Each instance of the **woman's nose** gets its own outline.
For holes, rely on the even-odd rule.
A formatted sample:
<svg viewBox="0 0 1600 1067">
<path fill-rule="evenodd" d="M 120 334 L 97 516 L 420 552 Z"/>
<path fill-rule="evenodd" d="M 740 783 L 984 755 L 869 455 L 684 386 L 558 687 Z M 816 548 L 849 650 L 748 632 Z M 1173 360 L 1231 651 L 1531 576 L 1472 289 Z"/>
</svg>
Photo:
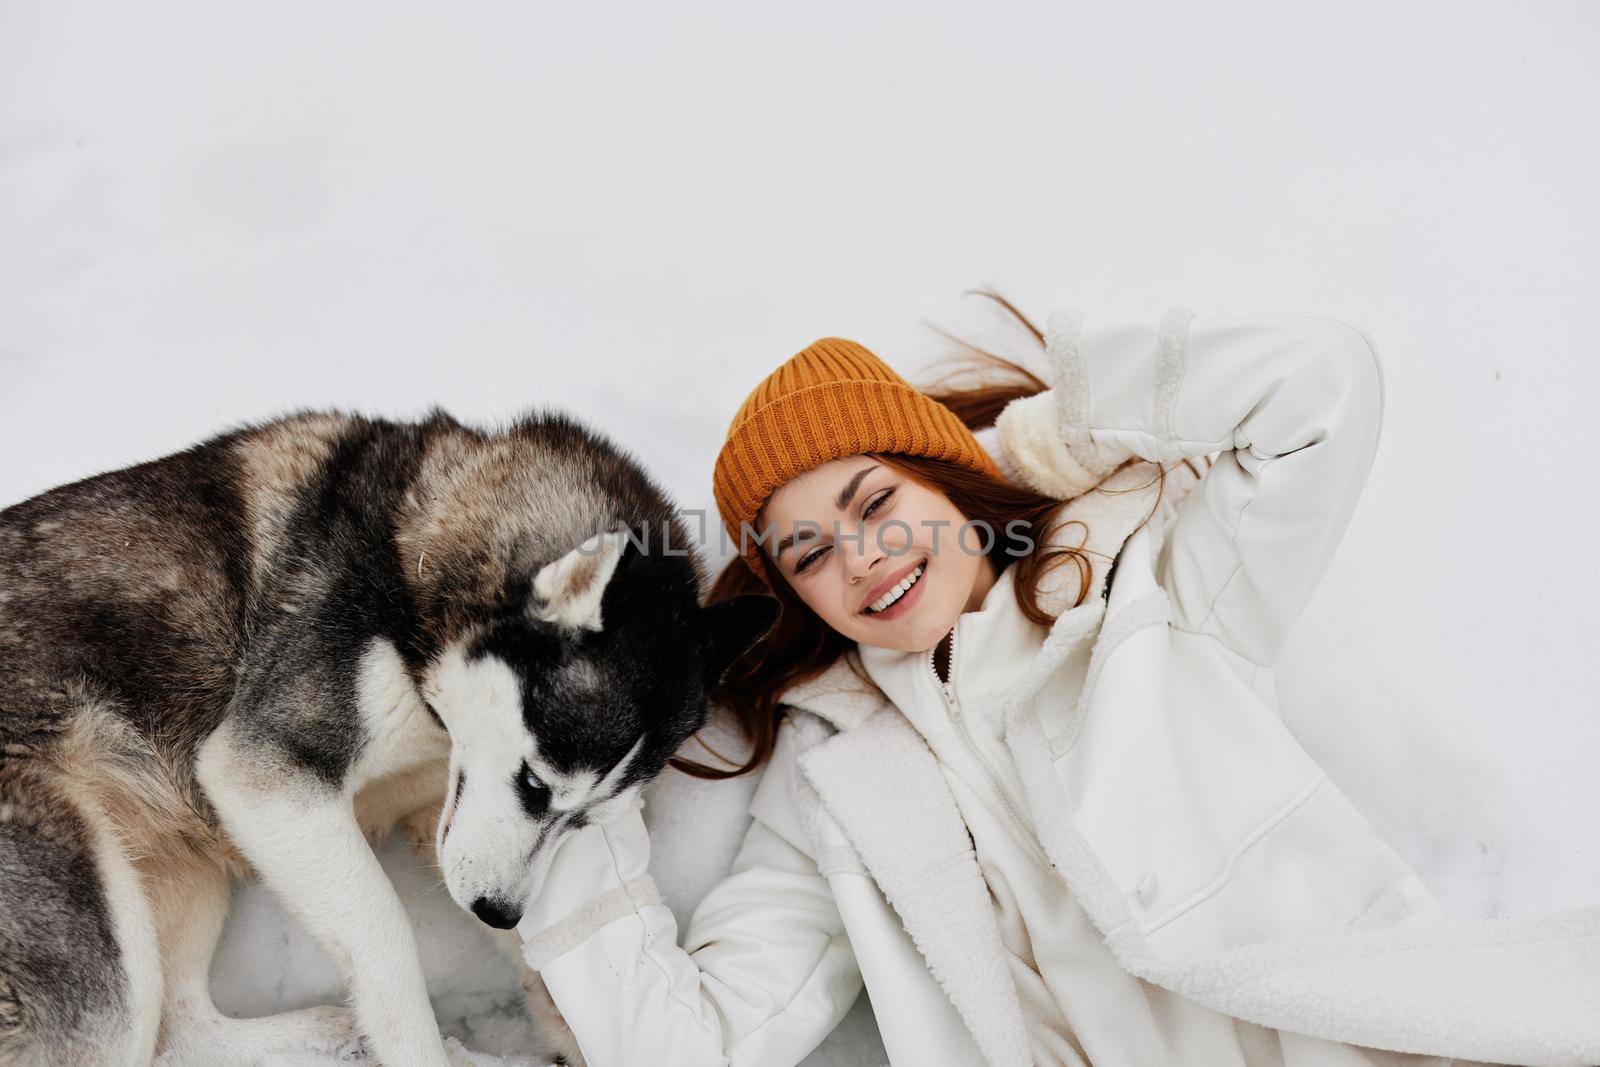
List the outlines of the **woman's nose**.
<svg viewBox="0 0 1600 1067">
<path fill-rule="evenodd" d="M 865 580 L 869 575 L 879 555 L 869 547 L 864 549 L 847 543 L 839 549 L 842 553 L 846 575 L 852 581 Z"/>
</svg>

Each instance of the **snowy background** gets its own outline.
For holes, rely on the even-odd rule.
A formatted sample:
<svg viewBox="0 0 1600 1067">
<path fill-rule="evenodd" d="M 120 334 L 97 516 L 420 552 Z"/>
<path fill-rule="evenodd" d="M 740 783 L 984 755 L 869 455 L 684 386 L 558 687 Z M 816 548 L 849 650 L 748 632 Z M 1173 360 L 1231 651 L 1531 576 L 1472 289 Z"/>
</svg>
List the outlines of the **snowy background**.
<svg viewBox="0 0 1600 1067">
<path fill-rule="evenodd" d="M 1374 336 L 1387 373 L 1387 426 L 1361 508 L 1280 665 L 1282 705 L 1303 742 L 1456 914 L 1501 917 L 1600 902 L 1600 641 L 1591 615 L 1600 597 L 1591 460 L 1600 455 L 1595 307 L 1600 284 L 1600 8 L 1591 3 L 1094 4 L 935 3 L 679 4 L 417 3 L 0 3 L 0 505 L 84 475 L 159 455 L 241 420 L 319 404 L 405 417 L 434 404 L 483 422 L 547 403 L 585 414 L 639 454 L 686 507 L 711 508 L 710 465 L 733 409 L 769 367 L 825 333 L 857 338 L 909 373 L 942 348 L 926 322 L 983 330 L 969 286 L 994 284 L 1040 319 L 1056 304 L 1153 317 L 1175 301 L 1205 313 L 1314 312 L 1357 320 Z M 508 1053 L 527 1048 L 510 966 L 403 849 L 385 859 L 415 914 L 442 1023 L 476 1047 Z M 333 967 L 260 889 L 244 888 L 213 972 L 217 1000 L 229 1011 L 252 1014 L 337 996 Z M 706 786 L 669 775 L 649 796 L 658 878 L 682 919 L 733 854 L 750 782 Z M 808 1064 L 881 1063 L 865 1001 Z"/>
</svg>

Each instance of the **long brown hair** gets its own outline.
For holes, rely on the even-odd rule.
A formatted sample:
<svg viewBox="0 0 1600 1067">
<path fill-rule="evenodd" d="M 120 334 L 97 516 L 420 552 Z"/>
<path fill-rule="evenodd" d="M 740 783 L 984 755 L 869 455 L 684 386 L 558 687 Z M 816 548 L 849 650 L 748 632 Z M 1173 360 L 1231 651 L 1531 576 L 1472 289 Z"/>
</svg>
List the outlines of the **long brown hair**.
<svg viewBox="0 0 1600 1067">
<path fill-rule="evenodd" d="M 780 615 L 771 629 L 730 666 L 710 700 L 732 716 L 751 749 L 743 764 L 724 758 L 701 739 L 701 744 L 728 765 L 720 768 L 675 756 L 670 765 L 697 778 L 731 778 L 760 768 L 771 756 L 783 713 L 782 696 L 791 686 L 818 676 L 856 644 L 830 627 L 808 608 L 777 568 L 769 566 L 773 585 L 764 582 L 736 555 L 716 577 L 705 599 L 710 604 L 746 593 L 771 593 L 780 601 Z M 908 477 L 947 496 L 960 513 L 995 533 L 987 554 L 997 569 L 1014 565 L 1014 591 L 1020 611 L 1034 623 L 1047 627 L 1057 618 L 1040 607 L 1037 593 L 1043 577 L 1070 561 L 1079 571 L 1078 605 L 1088 596 L 1092 573 L 1084 537 L 1077 547 L 1050 544 L 1059 530 L 1082 522 L 1057 523 L 1057 512 L 1066 502 L 941 460 L 895 453 L 875 457 Z M 1009 401 L 1043 392 L 1048 385 L 1019 364 L 940 330 L 958 348 L 954 371 L 921 391 L 949 407 L 973 432 L 990 426 Z M 1019 309 L 995 291 L 977 290 L 972 293 L 989 299 L 1042 349 L 1045 335 Z M 1039 549 L 1025 552 L 1028 543 L 1009 532 L 1021 528 Z M 958 376 L 977 374 L 973 384 L 955 384 Z"/>
</svg>

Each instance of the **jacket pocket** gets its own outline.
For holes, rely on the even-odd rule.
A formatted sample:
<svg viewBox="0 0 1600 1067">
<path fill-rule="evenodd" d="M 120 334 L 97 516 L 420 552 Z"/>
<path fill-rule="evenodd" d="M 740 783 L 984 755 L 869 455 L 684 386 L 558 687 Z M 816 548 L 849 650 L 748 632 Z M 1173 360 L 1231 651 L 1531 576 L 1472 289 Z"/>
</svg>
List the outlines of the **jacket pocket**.
<svg viewBox="0 0 1600 1067">
<path fill-rule="evenodd" d="M 1073 745 L 1052 762 L 1068 815 L 1122 893 L 1140 930 L 1152 934 L 1170 926 L 1254 868 L 1239 861 L 1267 843 L 1274 825 L 1284 823 L 1325 785 L 1323 772 L 1215 648 L 1212 639 L 1153 625 L 1128 632 L 1090 673 L 1083 714 Z M 1247 895 L 1270 891 L 1271 880 L 1252 873 L 1235 887 Z M 1226 942 L 1240 934 L 1230 927 L 1216 932 Z"/>
<path fill-rule="evenodd" d="M 1214 887 L 1202 887 L 1191 904 L 1179 901 L 1143 929 L 1149 947 L 1166 956 L 1184 956 L 1285 937 L 1318 935 L 1360 927 L 1391 925 L 1431 909 L 1431 896 L 1401 859 L 1378 837 L 1366 820 L 1324 774 L 1319 777 L 1279 815 L 1235 847 Z"/>
</svg>

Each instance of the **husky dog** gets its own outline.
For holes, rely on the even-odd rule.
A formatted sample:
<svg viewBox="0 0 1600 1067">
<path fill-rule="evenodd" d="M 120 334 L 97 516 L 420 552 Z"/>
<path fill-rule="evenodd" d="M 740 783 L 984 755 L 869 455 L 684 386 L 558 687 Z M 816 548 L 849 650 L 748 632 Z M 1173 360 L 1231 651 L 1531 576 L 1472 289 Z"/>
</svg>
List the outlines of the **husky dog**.
<svg viewBox="0 0 1600 1067">
<path fill-rule="evenodd" d="M 275 1054 L 372 1055 L 388 1067 L 443 1067 L 448 1061 L 428 999 L 411 925 L 366 838 L 399 821 L 425 819 L 452 898 L 493 928 L 513 927 L 564 832 L 622 811 L 704 719 L 708 689 L 773 620 L 776 602 L 758 595 L 701 607 L 702 566 L 667 498 L 626 453 L 566 416 L 542 412 L 487 434 L 435 411 L 418 424 L 307 412 L 216 436 L 177 454 L 54 489 L 0 512 L 0 1062 L 9 1065 L 145 1065 L 160 1051 L 163 1067 L 257 1064 Z M 346 968 L 353 1003 L 243 1021 L 222 1016 L 208 998 L 209 959 L 225 917 L 229 877 L 254 870 Z"/>
</svg>

